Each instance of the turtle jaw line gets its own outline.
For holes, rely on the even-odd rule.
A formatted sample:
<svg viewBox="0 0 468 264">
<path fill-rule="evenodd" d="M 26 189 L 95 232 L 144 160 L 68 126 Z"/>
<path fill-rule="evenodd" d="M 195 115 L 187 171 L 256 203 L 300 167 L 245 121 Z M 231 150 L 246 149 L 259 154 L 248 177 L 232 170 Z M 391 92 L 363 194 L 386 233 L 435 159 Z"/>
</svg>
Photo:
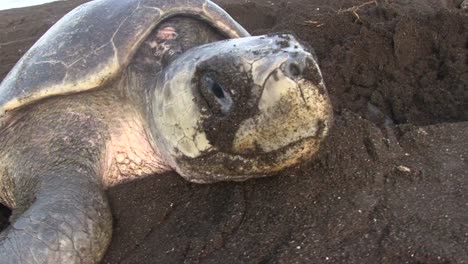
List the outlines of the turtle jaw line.
<svg viewBox="0 0 468 264">
<path fill-rule="evenodd" d="M 303 161 L 308 160 L 319 150 L 320 143 L 327 131 L 325 129 L 320 135 L 303 138 L 271 152 L 259 152 L 246 155 L 245 154 L 229 153 L 213 151 L 208 152 L 196 158 L 179 157 L 178 165 L 174 169 L 183 177 L 187 180 L 194 183 L 205 184 L 224 181 L 243 181 L 255 178 L 266 177 L 279 172 L 287 168 L 293 167 L 299 164 Z"/>
</svg>

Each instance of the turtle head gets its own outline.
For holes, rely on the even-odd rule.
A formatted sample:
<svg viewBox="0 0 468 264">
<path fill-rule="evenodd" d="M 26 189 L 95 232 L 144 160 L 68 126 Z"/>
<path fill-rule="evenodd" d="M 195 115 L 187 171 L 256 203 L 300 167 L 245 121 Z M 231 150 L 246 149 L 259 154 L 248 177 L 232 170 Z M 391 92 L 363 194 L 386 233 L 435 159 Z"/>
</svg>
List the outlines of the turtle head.
<svg viewBox="0 0 468 264">
<path fill-rule="evenodd" d="M 191 49 L 178 57 L 163 71 L 152 98 L 152 133 L 158 147 L 165 158 L 179 174 L 193 182 L 205 183 L 226 180 L 244 180 L 249 178 L 265 176 L 294 165 L 305 159 L 310 158 L 318 149 L 321 142 L 327 134 L 332 121 L 332 108 L 316 61 L 309 51 L 291 35 L 282 34 L 234 39 L 212 43 Z"/>
</svg>

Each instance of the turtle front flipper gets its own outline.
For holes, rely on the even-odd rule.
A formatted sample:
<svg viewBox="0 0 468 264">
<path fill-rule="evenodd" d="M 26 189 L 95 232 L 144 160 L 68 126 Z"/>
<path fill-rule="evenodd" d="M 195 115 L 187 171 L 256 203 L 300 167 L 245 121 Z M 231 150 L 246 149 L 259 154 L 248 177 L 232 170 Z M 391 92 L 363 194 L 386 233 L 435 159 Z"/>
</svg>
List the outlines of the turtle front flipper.
<svg viewBox="0 0 468 264">
<path fill-rule="evenodd" d="M 0 234 L 0 264 L 32 263 L 97 263 L 103 256 L 111 238 L 112 222 L 110 210 L 103 192 L 98 184 L 78 170 L 50 173 L 54 176 L 47 177 L 40 183 L 34 197 L 34 201 L 29 208 L 16 218 L 7 229 Z"/>
</svg>

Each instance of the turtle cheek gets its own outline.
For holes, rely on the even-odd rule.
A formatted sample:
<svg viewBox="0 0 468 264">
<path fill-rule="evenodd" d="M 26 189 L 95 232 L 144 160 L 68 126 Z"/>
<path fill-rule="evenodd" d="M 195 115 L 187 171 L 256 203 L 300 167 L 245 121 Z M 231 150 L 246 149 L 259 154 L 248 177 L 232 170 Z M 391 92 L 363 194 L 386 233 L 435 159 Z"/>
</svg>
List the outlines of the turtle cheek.
<svg viewBox="0 0 468 264">
<path fill-rule="evenodd" d="M 198 157 L 204 153 L 211 151 L 214 147 L 210 144 L 203 130 L 199 125 L 204 116 L 203 107 L 206 107 L 198 94 L 194 91 L 192 67 L 189 63 L 181 64 L 174 64 L 164 71 L 157 83 L 158 86 L 152 91 L 151 104 L 149 108 L 150 130 L 155 146 L 161 153 L 161 154 L 172 167 L 177 168 L 178 157 L 194 158 Z"/>
</svg>

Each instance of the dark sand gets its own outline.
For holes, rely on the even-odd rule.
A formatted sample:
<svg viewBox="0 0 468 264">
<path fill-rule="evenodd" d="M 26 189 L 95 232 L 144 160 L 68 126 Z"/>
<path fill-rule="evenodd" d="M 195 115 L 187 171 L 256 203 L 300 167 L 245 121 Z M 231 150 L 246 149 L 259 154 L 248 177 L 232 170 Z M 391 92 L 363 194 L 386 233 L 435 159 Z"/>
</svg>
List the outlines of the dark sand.
<svg viewBox="0 0 468 264">
<path fill-rule="evenodd" d="M 468 14 L 456 9 L 454 1 L 425 0 L 373 1 L 330 0 L 250 1 L 219 0 L 220 4 L 253 34 L 285 31 L 294 33 L 315 48 L 335 108 L 336 122 L 331 134 L 316 158 L 275 177 L 238 183 L 199 185 L 187 183 L 174 173 L 152 177 L 113 188 L 109 191 L 115 222 L 114 236 L 104 263 L 468 263 Z M 43 32 L 65 13 L 82 1 L 66 1 L 41 6 L 0 12 L 0 80 Z"/>
</svg>

